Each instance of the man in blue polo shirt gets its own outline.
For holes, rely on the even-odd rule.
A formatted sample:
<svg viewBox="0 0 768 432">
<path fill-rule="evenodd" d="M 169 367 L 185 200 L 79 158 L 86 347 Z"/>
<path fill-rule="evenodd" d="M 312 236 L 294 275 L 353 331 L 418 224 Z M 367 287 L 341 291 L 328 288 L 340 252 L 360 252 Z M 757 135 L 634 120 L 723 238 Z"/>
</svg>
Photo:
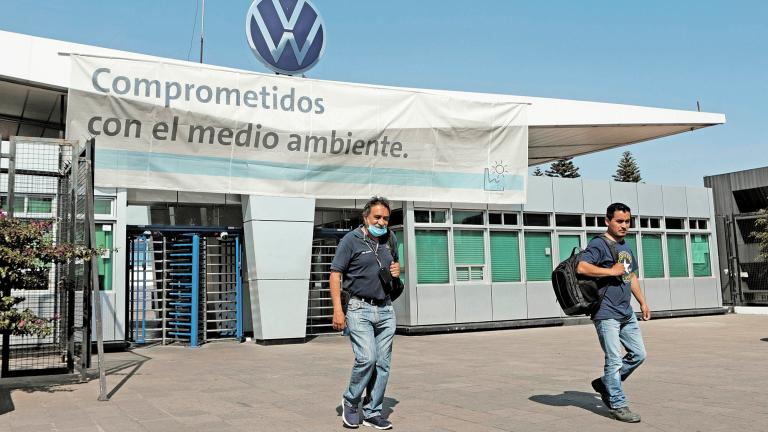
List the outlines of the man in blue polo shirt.
<svg viewBox="0 0 768 432">
<path fill-rule="evenodd" d="M 603 238 L 594 238 L 581 254 L 577 270 L 579 274 L 599 279 L 608 288 L 599 307 L 592 316 L 600 344 L 605 354 L 604 375 L 592 381 L 591 386 L 598 392 L 613 418 L 620 421 L 635 423 L 640 421 L 640 416 L 630 411 L 621 383 L 646 359 L 646 352 L 638 323 L 630 302 L 633 293 L 641 308 L 643 320 L 649 320 L 651 315 L 640 287 L 636 273 L 637 267 L 636 260 L 631 249 L 624 240 L 631 224 L 631 212 L 629 207 L 621 203 L 614 203 L 607 208 L 605 220 L 607 231 Z M 615 245 L 618 260 L 614 258 L 609 244 Z M 622 347 L 627 353 L 622 357 Z"/>
<path fill-rule="evenodd" d="M 348 388 L 342 397 L 342 418 L 345 425 L 351 428 L 359 427 L 360 419 L 358 407 L 364 391 L 369 388 L 369 398 L 363 406 L 364 425 L 383 430 L 392 428 L 392 424 L 381 416 L 384 396 L 389 374 L 392 346 L 396 325 L 393 307 L 384 285 L 400 275 L 399 259 L 394 234 L 387 229 L 390 213 L 390 203 L 383 197 L 374 197 L 366 203 L 362 213 L 364 224 L 344 236 L 338 246 L 331 266 L 330 289 L 334 312 L 332 323 L 335 330 L 348 328 L 355 359 Z M 344 291 L 350 294 L 346 317 L 343 312 L 341 296 L 342 278 Z"/>
</svg>

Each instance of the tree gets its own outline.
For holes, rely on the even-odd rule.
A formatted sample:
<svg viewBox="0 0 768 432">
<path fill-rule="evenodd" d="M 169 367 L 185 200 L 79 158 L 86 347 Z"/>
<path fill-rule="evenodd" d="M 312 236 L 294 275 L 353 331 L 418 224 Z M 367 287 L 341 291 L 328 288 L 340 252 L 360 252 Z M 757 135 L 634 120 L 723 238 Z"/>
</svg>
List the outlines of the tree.
<svg viewBox="0 0 768 432">
<path fill-rule="evenodd" d="M 546 176 L 553 177 L 572 178 L 576 178 L 580 177 L 579 168 L 574 165 L 571 158 L 566 158 L 552 163 L 549 169 L 545 173 Z"/>
<path fill-rule="evenodd" d="M 544 176 L 543 172 L 541 171 L 540 167 L 537 167 L 533 173 L 532 175 L 535 176 Z"/>
<path fill-rule="evenodd" d="M 763 209 L 759 212 L 760 216 L 755 220 L 755 228 L 751 235 L 758 243 L 761 251 L 760 257 L 768 262 L 768 209 Z"/>
<path fill-rule="evenodd" d="M 63 263 L 75 259 L 89 259 L 99 251 L 88 248 L 67 244 L 54 245 L 52 233 L 52 221 L 31 221 L 9 218 L 0 210 L 0 287 L 2 294 L 0 301 L 0 331 L 14 335 L 36 335 L 44 338 L 52 333 L 52 321 L 38 316 L 29 309 L 20 310 L 15 307 L 23 302 L 25 298 L 9 295 L 12 290 L 46 290 L 49 285 L 49 271 L 51 264 Z"/>
<path fill-rule="evenodd" d="M 630 151 L 625 151 L 620 160 L 616 172 L 612 177 L 613 181 L 624 182 L 632 182 L 639 183 L 642 179 L 640 169 Z"/>
</svg>

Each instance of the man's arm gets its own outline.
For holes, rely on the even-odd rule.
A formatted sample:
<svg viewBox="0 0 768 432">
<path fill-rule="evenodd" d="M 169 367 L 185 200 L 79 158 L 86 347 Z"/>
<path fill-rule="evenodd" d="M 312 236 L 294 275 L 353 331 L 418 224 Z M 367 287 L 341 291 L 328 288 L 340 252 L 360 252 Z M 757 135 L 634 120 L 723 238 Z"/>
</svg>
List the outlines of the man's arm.
<svg viewBox="0 0 768 432">
<path fill-rule="evenodd" d="M 343 330 L 346 326 L 345 318 L 342 307 L 341 300 L 341 273 L 336 271 L 331 271 L 330 276 L 330 291 L 333 308 L 333 312 L 332 325 L 335 330 Z"/>
<path fill-rule="evenodd" d="M 631 273 L 631 285 L 630 285 L 632 293 L 640 305 L 642 314 L 642 320 L 646 321 L 651 319 L 651 313 L 645 299 L 640 286 L 639 281 L 635 272 Z"/>
<path fill-rule="evenodd" d="M 625 270 L 624 264 L 619 262 L 612 267 L 608 268 L 603 268 L 587 262 L 585 261 L 580 261 L 576 270 L 579 275 L 598 278 L 600 277 L 621 276 L 624 274 Z"/>
</svg>

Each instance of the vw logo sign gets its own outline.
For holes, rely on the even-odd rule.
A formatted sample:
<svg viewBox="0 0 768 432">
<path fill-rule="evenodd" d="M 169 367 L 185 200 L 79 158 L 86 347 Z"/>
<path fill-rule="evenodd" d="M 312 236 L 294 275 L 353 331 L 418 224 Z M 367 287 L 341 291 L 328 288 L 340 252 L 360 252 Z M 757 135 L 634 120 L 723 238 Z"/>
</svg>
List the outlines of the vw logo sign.
<svg viewBox="0 0 768 432">
<path fill-rule="evenodd" d="M 246 16 L 246 34 L 249 45 L 256 57 L 268 68 L 279 73 L 293 75 L 302 73 L 313 67 L 323 54 L 325 46 L 325 29 L 323 21 L 314 5 L 309 0 L 254 0 Z"/>
</svg>

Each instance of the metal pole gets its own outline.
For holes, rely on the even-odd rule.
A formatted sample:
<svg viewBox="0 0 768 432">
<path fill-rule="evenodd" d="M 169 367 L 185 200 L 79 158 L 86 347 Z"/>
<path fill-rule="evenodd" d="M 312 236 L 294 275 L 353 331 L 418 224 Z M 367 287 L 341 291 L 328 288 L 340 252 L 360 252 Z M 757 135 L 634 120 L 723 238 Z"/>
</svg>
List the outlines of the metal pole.
<svg viewBox="0 0 768 432">
<path fill-rule="evenodd" d="M 737 221 L 734 215 L 731 215 L 732 226 L 733 230 L 734 248 L 735 269 L 736 275 L 735 274 L 738 291 L 738 300 L 740 305 L 744 305 L 744 299 L 742 286 L 741 269 L 740 263 L 738 238 L 737 225 Z"/>
<path fill-rule="evenodd" d="M 204 28 L 205 6 L 205 0 L 202 0 L 202 5 L 201 24 L 201 28 L 200 49 L 200 63 L 203 63 L 204 38 Z"/>
<path fill-rule="evenodd" d="M 15 137 L 11 137 L 9 144 L 9 151 L 8 158 L 9 162 L 8 179 L 8 207 L 7 214 L 10 219 L 14 216 L 15 176 L 15 166 L 16 146 Z M 0 377 L 4 377 L 8 375 L 9 371 L 10 355 L 10 334 L 6 332 L 2 336 L 2 346 L 1 350 L 2 356 L 0 360 Z M 11 295 L 11 286 L 2 286 L 2 297 L 6 297 Z"/>
<path fill-rule="evenodd" d="M 101 292 L 98 274 L 98 266 L 95 261 L 99 258 L 94 256 L 90 261 L 91 289 L 92 303 L 94 307 L 95 321 L 95 328 L 97 347 L 98 370 L 99 374 L 99 390 L 98 401 L 104 401 L 109 400 L 107 392 L 104 362 L 103 327 L 102 319 Z M 88 227 L 89 246 L 92 250 L 96 248 L 96 239 L 94 217 L 94 161 L 95 139 L 91 139 L 86 144 L 86 154 L 87 164 L 89 171 L 86 181 L 86 206 L 85 210 L 86 220 Z"/>
<path fill-rule="evenodd" d="M 235 237 L 235 253 L 236 263 L 235 267 L 236 281 L 236 337 L 239 341 L 243 341 L 243 306 L 242 297 L 243 299 L 242 290 L 241 267 L 241 255 L 240 240 L 239 235 Z"/>
</svg>

